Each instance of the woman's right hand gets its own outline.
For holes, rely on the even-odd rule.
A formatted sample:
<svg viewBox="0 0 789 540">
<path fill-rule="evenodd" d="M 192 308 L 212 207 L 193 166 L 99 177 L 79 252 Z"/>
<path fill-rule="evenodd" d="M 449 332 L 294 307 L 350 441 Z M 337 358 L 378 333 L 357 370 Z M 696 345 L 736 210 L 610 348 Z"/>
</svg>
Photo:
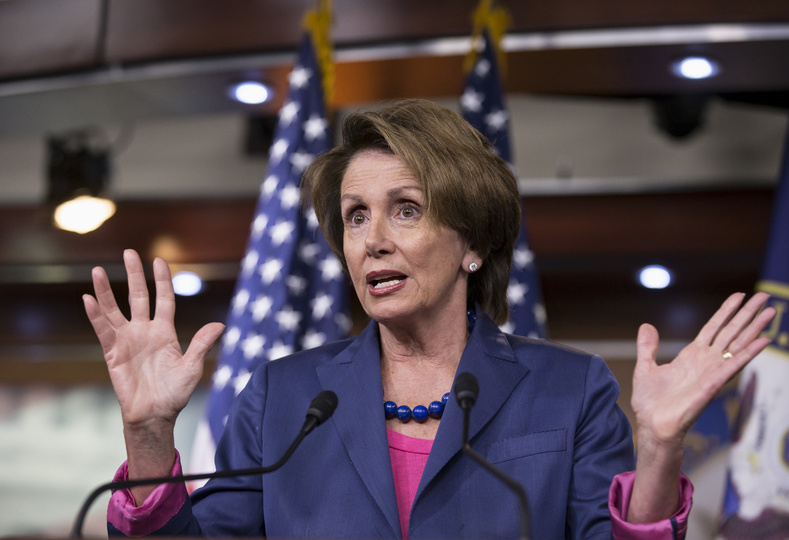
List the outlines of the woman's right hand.
<svg viewBox="0 0 789 540">
<path fill-rule="evenodd" d="M 198 331 L 185 354 L 181 350 L 174 325 L 175 301 L 169 267 L 165 261 L 157 258 L 153 264 L 156 289 L 155 315 L 151 320 L 149 297 L 141 259 L 134 250 L 125 250 L 124 261 L 128 278 L 130 311 L 131 317 L 127 320 L 119 308 L 104 270 L 100 267 L 94 268 L 92 274 L 95 296 L 84 295 L 83 299 L 87 315 L 100 342 L 114 389 L 120 404 L 124 426 L 134 428 L 157 422 L 174 423 L 179 412 L 184 408 L 202 376 L 204 356 L 222 333 L 224 326 L 219 323 L 210 323 Z"/>
<path fill-rule="evenodd" d="M 151 320 L 149 297 L 141 259 L 134 250 L 125 250 L 124 257 L 129 289 L 130 320 L 120 311 L 103 268 L 94 268 L 92 274 L 95 296 L 83 295 L 85 310 L 102 347 L 112 384 L 120 405 L 128 459 L 129 478 L 156 477 L 169 475 L 175 455 L 173 433 L 176 417 L 188 402 L 202 375 L 204 356 L 222 333 L 224 326 L 220 323 L 208 323 L 196 333 L 186 352 L 182 352 L 174 326 L 175 299 L 169 267 L 164 260 L 157 258 L 153 264 L 156 289 L 155 315 Z M 137 505 L 141 504 L 152 490 L 153 485 L 132 489 Z"/>
</svg>

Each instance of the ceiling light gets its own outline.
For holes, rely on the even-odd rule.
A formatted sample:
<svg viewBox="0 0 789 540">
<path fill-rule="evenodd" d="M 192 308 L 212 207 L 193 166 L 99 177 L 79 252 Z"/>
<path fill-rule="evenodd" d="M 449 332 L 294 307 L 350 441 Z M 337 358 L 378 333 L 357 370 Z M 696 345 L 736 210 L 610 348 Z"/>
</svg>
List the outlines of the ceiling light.
<svg viewBox="0 0 789 540">
<path fill-rule="evenodd" d="M 180 271 L 175 274 L 172 279 L 173 287 L 175 294 L 182 296 L 192 296 L 197 294 L 203 289 L 203 283 L 201 277 L 195 273 L 187 271 Z"/>
<path fill-rule="evenodd" d="M 650 265 L 643 268 L 639 273 L 638 279 L 640 284 L 646 288 L 655 289 L 662 289 L 668 287 L 672 282 L 672 274 L 668 269 L 660 265 Z"/>
<path fill-rule="evenodd" d="M 245 81 L 232 87 L 230 93 L 232 98 L 242 103 L 249 104 L 258 104 L 266 102 L 271 97 L 271 92 L 267 86 L 259 82 L 253 81 Z"/>
<path fill-rule="evenodd" d="M 714 61 L 708 58 L 699 56 L 693 56 L 684 58 L 674 63 L 672 67 L 672 71 L 676 76 L 688 79 L 703 79 L 712 77 L 718 74 L 720 70 L 719 65 Z"/>
<path fill-rule="evenodd" d="M 82 195 L 58 205 L 54 212 L 54 222 L 61 229 L 82 234 L 95 230 L 114 214 L 116 210 L 116 206 L 111 200 L 87 195 Z"/>
</svg>

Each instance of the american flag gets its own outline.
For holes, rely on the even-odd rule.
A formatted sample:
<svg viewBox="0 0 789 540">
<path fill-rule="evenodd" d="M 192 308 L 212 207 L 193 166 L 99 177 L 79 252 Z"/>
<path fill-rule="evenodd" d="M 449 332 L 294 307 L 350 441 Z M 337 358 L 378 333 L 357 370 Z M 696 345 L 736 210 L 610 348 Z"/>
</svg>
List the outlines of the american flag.
<svg viewBox="0 0 789 540">
<path fill-rule="evenodd" d="M 492 142 L 495 152 L 512 166 L 512 158 L 509 134 L 509 115 L 507 111 L 496 55 L 488 30 L 484 29 L 481 36 L 480 49 L 476 54 L 472 69 L 467 77 L 464 92 L 460 99 L 461 110 L 465 119 Z M 529 247 L 527 234 L 524 220 L 522 220 L 520 235 L 514 249 L 513 262 L 507 293 L 510 310 L 510 320 L 501 327 L 506 332 L 532 337 L 547 337 L 546 317 L 533 254 Z"/>
<path fill-rule="evenodd" d="M 311 34 L 306 33 L 299 49 L 296 63 L 289 76 L 289 94 L 279 113 L 278 121 L 269 155 L 268 169 L 262 184 L 253 222 L 230 310 L 204 418 L 199 427 L 189 469 L 197 471 L 211 471 L 216 442 L 222 434 L 231 405 L 257 366 L 300 350 L 312 348 L 347 336 L 350 324 L 347 312 L 347 285 L 340 262 L 331 251 L 319 228 L 313 210 L 304 211 L 301 203 L 299 185 L 301 174 L 314 158 L 330 148 L 331 143 L 325 111 L 321 72 Z"/>
</svg>

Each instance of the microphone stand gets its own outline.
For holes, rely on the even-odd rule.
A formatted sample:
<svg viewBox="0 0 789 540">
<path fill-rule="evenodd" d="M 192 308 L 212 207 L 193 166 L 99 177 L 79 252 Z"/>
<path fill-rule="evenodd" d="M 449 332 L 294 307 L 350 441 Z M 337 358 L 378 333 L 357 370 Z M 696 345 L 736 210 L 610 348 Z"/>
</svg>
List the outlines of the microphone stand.
<svg viewBox="0 0 789 540">
<path fill-rule="evenodd" d="M 148 478 L 111 482 L 101 485 L 90 494 L 82 506 L 74 523 L 70 536 L 74 538 L 82 538 L 82 530 L 84 521 L 89 509 L 97 497 L 105 491 L 123 489 L 146 485 L 155 485 L 167 483 L 177 483 L 204 479 L 223 478 L 270 473 L 280 468 L 287 461 L 304 438 L 318 425 L 332 415 L 337 404 L 337 398 L 333 391 L 323 391 L 313 400 L 307 413 L 307 418 L 298 435 L 280 459 L 275 463 L 269 466 L 227 470 L 210 473 L 203 473 L 153 478 Z"/>
<path fill-rule="evenodd" d="M 475 377 L 471 373 L 465 372 L 458 376 L 455 391 L 458 402 L 463 412 L 462 448 L 464 453 L 488 472 L 498 479 L 517 495 L 519 503 L 520 525 L 520 531 L 519 540 L 529 540 L 531 527 L 528 500 L 525 490 L 521 484 L 490 463 L 470 446 L 469 435 L 470 411 L 475 403 L 478 392 L 478 385 Z"/>
</svg>

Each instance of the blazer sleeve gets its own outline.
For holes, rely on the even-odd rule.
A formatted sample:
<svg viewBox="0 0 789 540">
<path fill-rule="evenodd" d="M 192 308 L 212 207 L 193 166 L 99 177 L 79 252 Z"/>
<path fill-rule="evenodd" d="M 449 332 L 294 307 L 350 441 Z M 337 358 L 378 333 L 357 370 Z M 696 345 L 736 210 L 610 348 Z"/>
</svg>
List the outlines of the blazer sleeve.
<svg viewBox="0 0 789 540">
<path fill-rule="evenodd" d="M 615 378 L 599 356 L 594 356 L 589 364 L 584 385 L 580 411 L 574 436 L 572 472 L 570 482 L 566 517 L 567 537 L 578 538 L 611 538 L 611 524 L 608 503 L 608 494 L 613 476 L 635 468 L 632 434 L 629 422 L 616 403 L 619 393 L 619 388 Z"/>
</svg>

